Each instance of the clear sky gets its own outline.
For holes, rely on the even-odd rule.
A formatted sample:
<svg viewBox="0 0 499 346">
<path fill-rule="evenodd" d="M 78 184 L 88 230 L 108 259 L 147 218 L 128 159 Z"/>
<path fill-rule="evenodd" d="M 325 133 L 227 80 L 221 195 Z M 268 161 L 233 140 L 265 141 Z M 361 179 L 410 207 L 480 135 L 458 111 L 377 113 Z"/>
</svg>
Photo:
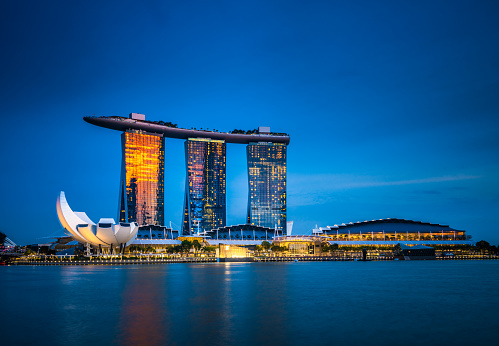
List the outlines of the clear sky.
<svg viewBox="0 0 499 346">
<path fill-rule="evenodd" d="M 391 217 L 445 224 L 467 231 L 475 239 L 499 243 L 499 22 L 499 1 L 260 1 L 3 1 L 0 5 L 1 65 L 0 102 L 1 110 L 0 229 L 18 244 L 43 242 L 43 237 L 62 233 L 55 207 L 58 192 L 64 190 L 70 206 L 77 211 L 85 211 L 95 221 L 102 217 L 116 217 L 121 159 L 119 132 L 84 123 L 83 115 L 127 116 L 131 112 L 144 113 L 149 120 L 171 121 L 184 128 L 206 128 L 224 131 L 270 126 L 273 131 L 290 133 L 291 142 L 288 148 L 288 219 L 295 222 L 293 233 L 310 233 L 313 227 Z M 183 203 L 185 169 L 183 140 L 167 139 L 165 173 L 165 219 L 180 226 Z M 245 223 L 247 195 L 245 145 L 230 144 L 227 148 L 227 223 Z"/>
</svg>

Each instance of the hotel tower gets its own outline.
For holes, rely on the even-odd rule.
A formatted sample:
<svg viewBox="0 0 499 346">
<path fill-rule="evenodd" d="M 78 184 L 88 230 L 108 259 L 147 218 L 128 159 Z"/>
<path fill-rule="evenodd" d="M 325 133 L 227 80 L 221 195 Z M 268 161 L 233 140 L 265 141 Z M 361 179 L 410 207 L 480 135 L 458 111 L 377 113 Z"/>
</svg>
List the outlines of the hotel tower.
<svg viewBox="0 0 499 346">
<path fill-rule="evenodd" d="M 290 140 L 289 135 L 282 133 L 271 133 L 268 127 L 247 131 L 237 130 L 230 132 L 209 131 L 177 128 L 176 124 L 160 121 L 146 121 L 143 114 L 131 113 L 129 118 L 115 116 L 105 117 L 83 117 L 88 123 L 107 128 L 122 131 L 122 162 L 118 217 L 121 222 L 136 222 L 140 225 L 164 225 L 164 166 L 165 138 L 185 139 L 186 182 L 182 222 L 182 234 L 190 234 L 200 231 L 209 231 L 226 226 L 226 143 L 247 144 L 248 187 L 249 185 L 247 223 L 251 225 L 271 228 L 284 232 L 286 228 L 286 150 Z"/>
<path fill-rule="evenodd" d="M 248 185 L 248 204 L 247 223 L 253 225 L 271 228 L 276 228 L 284 232 L 286 231 L 286 153 L 287 145 L 279 143 L 250 143 L 247 147 Z"/>
<path fill-rule="evenodd" d="M 129 130 L 122 133 L 122 162 L 119 199 L 119 214 L 118 218 L 120 222 L 136 222 L 140 225 L 164 225 L 164 148 L 165 144 L 164 137 L 159 134 L 152 134 L 136 130 Z"/>
<path fill-rule="evenodd" d="M 191 138 L 185 142 L 186 168 L 187 173 L 184 205 L 183 234 L 187 235 L 197 231 L 210 230 L 225 226 L 226 222 L 226 143 L 222 140 Z"/>
</svg>

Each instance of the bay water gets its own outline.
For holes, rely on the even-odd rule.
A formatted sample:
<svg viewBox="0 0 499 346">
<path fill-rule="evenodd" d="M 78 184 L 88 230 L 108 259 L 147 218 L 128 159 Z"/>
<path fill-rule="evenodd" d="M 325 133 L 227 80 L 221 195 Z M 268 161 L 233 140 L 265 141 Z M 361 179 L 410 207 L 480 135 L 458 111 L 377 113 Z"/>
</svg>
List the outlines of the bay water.
<svg viewBox="0 0 499 346">
<path fill-rule="evenodd" d="M 481 261 L 414 261 L 334 262 L 168 264 L 110 266 L 106 265 L 84 266 L 0 266 L 0 296 L 2 300 L 0 316 L 1 345 L 307 345 L 470 345 L 499 343 L 499 261 L 485 260 Z"/>
</svg>

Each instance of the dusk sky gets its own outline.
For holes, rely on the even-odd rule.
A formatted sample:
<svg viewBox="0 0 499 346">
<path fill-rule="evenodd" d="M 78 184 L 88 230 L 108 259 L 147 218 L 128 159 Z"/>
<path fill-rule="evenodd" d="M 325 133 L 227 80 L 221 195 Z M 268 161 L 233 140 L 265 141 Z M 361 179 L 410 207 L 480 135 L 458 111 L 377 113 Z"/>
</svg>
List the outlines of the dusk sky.
<svg viewBox="0 0 499 346">
<path fill-rule="evenodd" d="M 0 229 L 18 245 L 47 242 L 43 237 L 63 234 L 56 212 L 56 198 L 62 189 L 74 211 L 85 211 L 95 223 L 102 217 L 117 217 L 121 154 L 120 132 L 89 125 L 82 118 L 89 115 L 126 116 L 132 112 L 145 114 L 147 120 L 171 121 L 182 127 L 225 131 L 270 126 L 272 131 L 289 133 L 292 139 L 288 148 L 288 221 L 294 221 L 293 234 L 308 233 L 315 227 L 382 218 L 401 218 L 443 224 L 465 231 L 475 239 L 499 244 L 499 1 L 490 1 L 310 1 L 119 1 L 2 1 L 0 5 L 1 65 L 1 168 Z M 247 196 L 246 145 L 227 144 L 227 224 L 245 223 Z M 167 139 L 165 158 L 165 219 L 180 227 L 182 214 L 185 172 L 183 140 Z"/>
</svg>

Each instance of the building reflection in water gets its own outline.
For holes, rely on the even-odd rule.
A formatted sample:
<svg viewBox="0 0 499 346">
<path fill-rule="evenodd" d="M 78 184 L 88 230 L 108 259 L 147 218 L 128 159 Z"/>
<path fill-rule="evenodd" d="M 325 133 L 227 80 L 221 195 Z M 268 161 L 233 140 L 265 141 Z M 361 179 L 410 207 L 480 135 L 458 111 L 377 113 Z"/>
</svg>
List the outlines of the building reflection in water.
<svg viewBox="0 0 499 346">
<path fill-rule="evenodd" d="M 282 343 L 286 342 L 287 328 L 287 319 L 289 306 L 286 298 L 287 270 L 281 266 L 280 270 L 276 271 L 270 281 L 268 275 L 261 276 L 258 273 L 273 265 L 260 266 L 254 264 L 234 263 L 221 264 L 193 265 L 189 268 L 189 277 L 185 277 L 188 288 L 188 301 L 178 307 L 180 311 L 188 311 L 181 325 L 176 324 L 181 320 L 175 319 L 175 332 L 187 326 L 186 334 L 203 335 L 202 340 L 184 340 L 188 342 L 200 342 L 209 340 L 210 344 L 253 344 Z M 179 340 L 178 334 L 174 340 Z"/>
<path fill-rule="evenodd" d="M 293 307 L 289 303 L 289 299 L 287 290 L 289 285 L 288 278 L 288 265 L 280 265 L 276 271 L 275 266 L 280 264 L 255 264 L 246 269 L 245 273 L 248 288 L 247 307 L 247 312 L 241 316 L 242 320 L 237 327 L 240 331 L 244 330 L 243 337 L 251 344 L 291 344 L 292 340 L 287 339 L 290 334 L 288 317 Z"/>
<path fill-rule="evenodd" d="M 4 297 L 0 319 L 2 330 L 2 345 L 114 345 L 165 345 L 217 345 L 221 344 L 254 345 L 327 345 L 391 345 L 403 340 L 417 340 L 419 344 L 437 345 L 494 344 L 491 340 L 497 340 L 497 319 L 493 307 L 499 306 L 499 299 L 496 293 L 499 261 L 416 261 L 409 268 L 390 261 L 383 261 L 364 266 L 357 262 L 319 263 L 183 264 L 124 266 L 103 265 L 79 266 L 7 266 L 1 268 L 0 293 Z M 428 314 L 428 305 L 449 312 L 444 320 L 437 314 Z M 463 325 L 480 333 L 462 333 Z M 474 277 L 487 278 L 480 281 L 469 279 Z M 399 315 L 403 305 L 403 318 Z M 421 285 L 423 279 L 428 285 Z"/>
<path fill-rule="evenodd" d="M 234 344 L 265 344 L 274 343 L 281 344 L 289 342 L 290 328 L 289 317 L 292 313 L 293 306 L 288 300 L 288 270 L 286 265 L 278 264 L 279 268 L 274 268 L 273 264 L 220 263 L 218 264 L 181 264 L 128 268 L 122 278 L 123 291 L 117 294 L 116 304 L 119 308 L 116 326 L 117 336 L 116 341 L 121 345 L 156 344 Z"/>
<path fill-rule="evenodd" d="M 120 314 L 118 327 L 119 333 L 119 344 L 124 345 L 152 345 L 167 344 L 169 331 L 168 305 L 165 296 L 163 281 L 165 266 L 159 270 L 142 270 L 140 267 L 135 270 L 131 270 L 127 271 L 127 277 L 125 285 L 121 295 L 121 302 L 118 302 L 122 309 Z"/>
</svg>

